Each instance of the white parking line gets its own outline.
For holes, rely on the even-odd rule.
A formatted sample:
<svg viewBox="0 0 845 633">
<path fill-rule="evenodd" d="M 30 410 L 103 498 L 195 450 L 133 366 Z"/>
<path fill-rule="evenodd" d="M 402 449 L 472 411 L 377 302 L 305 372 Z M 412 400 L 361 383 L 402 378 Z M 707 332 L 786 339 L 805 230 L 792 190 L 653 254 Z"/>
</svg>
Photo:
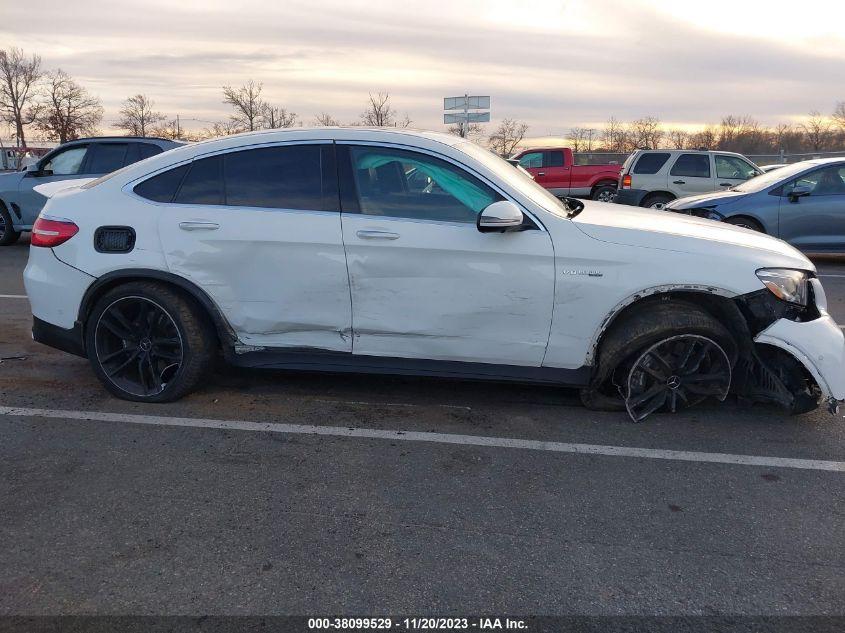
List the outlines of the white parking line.
<svg viewBox="0 0 845 633">
<path fill-rule="evenodd" d="M 845 278 L 845 274 L 829 274 L 819 273 L 818 276 L 823 278 L 827 277 L 834 278 Z"/>
<path fill-rule="evenodd" d="M 159 426 L 206 428 L 247 431 L 330 436 L 478 446 L 545 451 L 550 452 L 683 461 L 841 472 L 845 472 L 845 462 L 718 453 L 552 442 L 526 439 L 363 428 L 286 424 L 282 423 L 173 417 L 85 411 L 0 407 L 0 415 L 23 417 L 136 424 Z"/>
<path fill-rule="evenodd" d="M 28 299 L 27 295 L 5 294 L 0 294 L 0 298 L 11 299 Z"/>
</svg>

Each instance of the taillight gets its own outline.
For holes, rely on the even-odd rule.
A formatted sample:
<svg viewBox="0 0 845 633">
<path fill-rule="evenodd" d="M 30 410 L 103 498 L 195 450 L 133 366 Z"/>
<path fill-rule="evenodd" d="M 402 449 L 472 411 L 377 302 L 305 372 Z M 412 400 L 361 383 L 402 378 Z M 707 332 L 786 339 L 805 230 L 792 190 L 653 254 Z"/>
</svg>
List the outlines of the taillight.
<svg viewBox="0 0 845 633">
<path fill-rule="evenodd" d="M 30 242 L 32 246 L 47 247 L 54 247 L 62 244 L 78 233 L 79 227 L 71 221 L 66 219 L 47 216 L 39 216 L 33 225 Z"/>
<path fill-rule="evenodd" d="M 622 178 L 621 183 L 621 187 L 624 188 L 630 188 L 632 183 L 632 178 L 630 174 L 625 174 Z"/>
</svg>

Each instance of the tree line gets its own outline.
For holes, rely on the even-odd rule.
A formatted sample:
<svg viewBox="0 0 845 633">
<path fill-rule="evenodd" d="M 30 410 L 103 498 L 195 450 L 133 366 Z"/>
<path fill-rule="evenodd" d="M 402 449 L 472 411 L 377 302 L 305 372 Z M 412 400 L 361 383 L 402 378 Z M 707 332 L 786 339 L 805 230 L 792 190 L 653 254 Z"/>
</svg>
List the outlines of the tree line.
<svg viewBox="0 0 845 633">
<path fill-rule="evenodd" d="M 575 152 L 599 152 L 628 153 L 636 149 L 657 149 L 662 148 L 724 150 L 751 155 L 777 154 L 781 151 L 792 153 L 807 153 L 845 150 L 845 101 L 840 101 L 835 106 L 831 114 L 826 116 L 817 111 L 810 112 L 802 121 L 794 124 L 785 123 L 766 127 L 749 115 L 724 115 L 718 124 L 705 126 L 696 131 L 664 127 L 658 118 L 651 116 L 645 117 L 626 123 L 612 117 L 601 128 L 572 127 L 568 133 L 569 143 Z"/>
</svg>

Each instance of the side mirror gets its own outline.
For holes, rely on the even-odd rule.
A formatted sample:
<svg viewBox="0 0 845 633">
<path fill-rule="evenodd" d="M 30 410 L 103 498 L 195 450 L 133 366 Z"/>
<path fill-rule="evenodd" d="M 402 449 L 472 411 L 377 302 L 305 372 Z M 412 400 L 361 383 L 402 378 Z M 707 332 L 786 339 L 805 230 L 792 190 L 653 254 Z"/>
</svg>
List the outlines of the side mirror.
<svg viewBox="0 0 845 633">
<path fill-rule="evenodd" d="M 795 186 L 789 194 L 790 202 L 796 203 L 799 198 L 805 196 L 810 195 L 811 191 L 810 187 L 806 186 Z"/>
<path fill-rule="evenodd" d="M 25 167 L 25 171 L 28 173 L 38 173 L 39 171 L 38 163 L 37 162 L 29 164 Z"/>
<path fill-rule="evenodd" d="M 504 232 L 520 228 L 524 222 L 524 217 L 522 212 L 516 204 L 510 201 L 504 200 L 495 202 L 484 208 L 478 216 L 477 221 L 477 227 L 480 232 Z"/>
</svg>

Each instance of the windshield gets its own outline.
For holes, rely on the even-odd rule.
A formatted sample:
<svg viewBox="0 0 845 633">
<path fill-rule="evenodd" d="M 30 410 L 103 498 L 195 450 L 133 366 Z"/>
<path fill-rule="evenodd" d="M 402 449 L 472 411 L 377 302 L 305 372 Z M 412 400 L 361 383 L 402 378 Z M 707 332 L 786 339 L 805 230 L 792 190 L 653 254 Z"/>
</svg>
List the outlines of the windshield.
<svg viewBox="0 0 845 633">
<path fill-rule="evenodd" d="M 803 161 L 801 162 L 786 166 L 766 172 L 734 187 L 731 188 L 732 191 L 745 192 L 757 192 L 790 179 L 792 177 L 816 166 L 818 163 L 811 161 Z"/>
<path fill-rule="evenodd" d="M 466 141 L 457 145 L 456 148 L 480 162 L 508 184 L 533 202 L 549 211 L 568 218 L 572 216 L 572 212 L 566 204 L 534 181 L 530 174 L 521 169 L 516 169 L 504 159 L 470 141 Z"/>
</svg>

